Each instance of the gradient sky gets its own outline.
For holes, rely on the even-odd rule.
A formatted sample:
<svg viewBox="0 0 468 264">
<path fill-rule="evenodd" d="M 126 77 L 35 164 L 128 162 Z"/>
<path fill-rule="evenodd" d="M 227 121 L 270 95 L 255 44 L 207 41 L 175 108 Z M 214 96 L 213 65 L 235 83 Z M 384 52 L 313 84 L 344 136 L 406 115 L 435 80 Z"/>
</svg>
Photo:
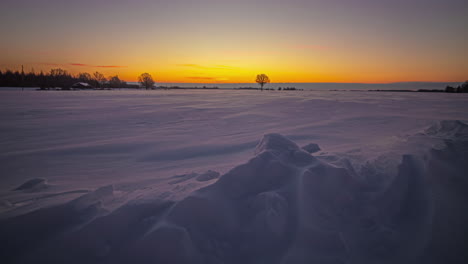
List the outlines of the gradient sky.
<svg viewBox="0 0 468 264">
<path fill-rule="evenodd" d="M 61 67 L 73 73 L 101 71 L 106 75 L 118 74 L 123 80 L 134 81 L 141 72 L 150 72 L 157 82 L 221 82 L 234 83 L 253 82 L 257 73 L 267 73 L 274 82 L 362 82 L 371 83 L 409 81 L 463 81 L 468 79 L 468 4 L 466 0 L 393 0 L 389 1 L 367 0 L 230 0 L 94 0 L 67 1 L 51 0 L 0 0 L 0 69 L 19 69 L 23 63 L 26 70 L 47 71 L 51 68 Z"/>
</svg>

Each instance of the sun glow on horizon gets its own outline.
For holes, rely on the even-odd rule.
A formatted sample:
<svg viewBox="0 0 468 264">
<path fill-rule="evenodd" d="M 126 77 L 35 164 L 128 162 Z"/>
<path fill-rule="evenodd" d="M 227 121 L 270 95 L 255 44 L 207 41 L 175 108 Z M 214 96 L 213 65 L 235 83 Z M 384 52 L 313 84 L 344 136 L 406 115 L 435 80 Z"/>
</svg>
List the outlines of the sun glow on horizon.
<svg viewBox="0 0 468 264">
<path fill-rule="evenodd" d="M 141 73 L 147 72 L 153 75 L 155 81 L 165 83 L 253 83 L 257 74 L 266 72 L 275 83 L 313 82 L 374 83 L 405 82 L 410 81 L 457 82 L 467 80 L 468 62 L 463 55 L 468 54 L 468 39 L 463 37 L 467 20 L 459 1 L 451 0 L 438 3 L 427 3 L 424 7 L 410 3 L 398 8 L 391 4 L 356 0 L 338 4 L 333 1 L 305 1 L 292 0 L 287 3 L 265 0 L 254 0 L 258 5 L 253 5 L 248 0 L 230 1 L 204 0 L 196 4 L 187 0 L 170 1 L 162 0 L 157 2 L 140 0 L 129 3 L 103 0 L 98 3 L 88 0 L 81 3 L 70 2 L 54 5 L 41 5 L 31 0 L 18 1 L 6 0 L 0 11 L 0 33 L 5 37 L 0 44 L 1 50 L 9 52 L 0 53 L 0 70 L 18 70 L 23 64 L 26 70 L 42 71 L 46 72 L 53 68 L 62 68 L 73 74 L 98 71 L 107 76 L 117 75 L 124 81 L 135 81 Z M 87 4 L 93 4 L 93 9 L 86 8 Z M 15 14 L 23 14 L 19 20 Z"/>
</svg>

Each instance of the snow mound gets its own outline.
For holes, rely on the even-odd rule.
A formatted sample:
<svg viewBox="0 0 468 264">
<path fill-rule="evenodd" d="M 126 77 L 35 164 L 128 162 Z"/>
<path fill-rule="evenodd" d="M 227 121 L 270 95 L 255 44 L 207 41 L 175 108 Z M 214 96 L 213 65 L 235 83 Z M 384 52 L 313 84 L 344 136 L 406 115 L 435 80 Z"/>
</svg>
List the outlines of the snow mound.
<svg viewBox="0 0 468 264">
<path fill-rule="evenodd" d="M 468 125 L 458 120 L 444 120 L 438 122 L 430 127 L 425 131 L 426 134 L 431 136 L 444 138 L 447 139 L 468 139 Z"/>
<path fill-rule="evenodd" d="M 102 206 L 103 199 L 112 194 L 112 187 L 106 186 L 96 190 L 64 204 L 40 209 L 18 216 L 6 219 L 0 221 L 0 257 L 8 263 L 13 263 L 25 261 L 27 263 L 33 263 L 34 256 L 25 254 L 38 248 L 49 245 L 49 241 L 54 241 L 65 234 L 74 230 L 81 226 L 88 224 L 94 219 L 103 215 L 107 212 Z M 46 254 L 51 254 L 57 256 L 55 249 L 48 249 Z M 45 263 L 49 261 L 40 259 L 47 256 L 39 256 L 39 263 Z M 62 246 L 62 241 L 56 246 Z M 26 256 L 26 260 L 22 259 Z"/>
<path fill-rule="evenodd" d="M 70 203 L 75 209 L 79 210 L 90 207 L 91 206 L 101 206 L 101 204 L 107 200 L 112 199 L 114 190 L 112 185 L 108 185 L 108 186 L 101 187 L 94 191 L 84 195 L 74 200 Z"/>
<path fill-rule="evenodd" d="M 298 149 L 298 146 L 293 142 L 281 135 L 272 133 L 273 134 L 266 134 L 259 143 L 256 148 L 255 153 L 256 154 L 257 154 L 263 151 L 276 151 L 280 152 L 293 151 Z"/>
<path fill-rule="evenodd" d="M 196 180 L 201 182 L 208 181 L 219 178 L 220 174 L 220 173 L 215 171 L 209 170 L 206 172 L 201 174 L 196 177 Z"/>
<path fill-rule="evenodd" d="M 15 191 L 34 192 L 43 190 L 47 188 L 48 187 L 46 179 L 40 178 L 34 178 L 29 180 L 28 180 L 13 190 L 15 190 Z"/>
<path fill-rule="evenodd" d="M 318 144 L 312 143 L 309 144 L 301 148 L 306 151 L 307 151 L 307 152 L 312 154 L 317 152 L 321 150 L 321 149 Z"/>
<path fill-rule="evenodd" d="M 192 179 L 196 179 L 197 181 L 202 182 L 208 181 L 219 178 L 220 174 L 219 172 L 209 170 L 203 173 L 196 173 L 194 172 L 187 174 L 178 175 L 171 177 L 173 179 L 168 183 L 171 184 L 177 184 L 188 181 Z"/>
<path fill-rule="evenodd" d="M 442 150 L 430 150 L 428 156 L 403 155 L 395 174 L 381 185 L 367 181 L 367 177 L 359 177 L 350 165 L 333 163 L 314 157 L 281 134 L 266 134 L 255 149 L 255 156 L 246 163 L 236 167 L 220 177 L 218 172 L 211 171 L 174 176 L 171 180 L 173 184 L 193 179 L 201 182 L 220 178 L 212 184 L 195 191 L 180 201 L 156 199 L 139 202 L 130 201 L 112 212 L 107 212 L 103 206 L 103 201 L 115 199 L 113 186 L 106 186 L 63 205 L 47 208 L 0 222 L 0 257 L 10 263 L 273 263 L 435 263 L 435 256 L 451 258 L 451 263 L 462 263 L 465 254 L 468 214 L 466 210 L 466 172 L 468 167 L 465 154 L 468 149 L 468 142 L 461 140 L 465 135 L 464 125 L 449 123 L 441 126 L 436 133 L 450 137 L 455 133 L 460 137 Z M 447 246 L 445 234 L 454 235 Z M 448 210 L 447 206 L 457 207 L 458 211 Z M 453 166 L 454 157 L 460 157 Z M 450 127 L 458 132 L 448 131 Z"/>
</svg>

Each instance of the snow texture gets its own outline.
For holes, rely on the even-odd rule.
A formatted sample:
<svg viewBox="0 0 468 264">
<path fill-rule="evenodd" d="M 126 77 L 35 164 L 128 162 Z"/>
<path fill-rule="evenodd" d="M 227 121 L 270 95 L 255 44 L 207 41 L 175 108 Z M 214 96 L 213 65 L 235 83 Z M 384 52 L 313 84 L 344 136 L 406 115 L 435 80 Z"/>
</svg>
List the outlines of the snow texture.
<svg viewBox="0 0 468 264">
<path fill-rule="evenodd" d="M 304 150 L 312 154 L 317 152 L 321 150 L 318 144 L 313 143 L 309 143 L 309 144 L 301 148 Z"/>
<path fill-rule="evenodd" d="M 27 181 L 16 188 L 13 190 L 18 191 L 23 191 L 28 192 L 35 191 L 39 191 L 42 189 L 48 188 L 47 187 L 46 180 L 42 178 L 35 178 Z"/>
<path fill-rule="evenodd" d="M 47 112 L 41 120 L 54 120 L 67 127 L 54 135 L 46 134 L 37 136 L 50 141 L 25 139 L 12 144 L 2 140 L 1 169 L 3 174 L 0 197 L 0 259 L 6 263 L 343 263 L 463 263 L 467 259 L 468 215 L 467 210 L 468 132 L 466 120 L 441 119 L 447 117 L 462 117 L 467 114 L 457 112 L 444 104 L 438 106 L 440 120 L 427 119 L 428 109 L 411 109 L 417 102 L 409 95 L 388 96 L 383 99 L 368 93 L 335 101 L 334 94 L 311 94 L 307 97 L 286 98 L 268 95 L 254 106 L 243 105 L 249 110 L 239 111 L 239 106 L 226 104 L 245 102 L 246 91 L 222 100 L 221 95 L 190 93 L 192 100 L 182 99 L 176 93 L 168 92 L 157 96 L 176 96 L 176 104 L 156 118 L 145 117 L 141 119 L 158 123 L 156 136 L 167 135 L 167 142 L 159 137 L 149 144 L 150 135 L 126 135 L 124 123 L 137 116 L 123 112 L 114 121 L 109 121 L 94 134 L 89 130 L 77 132 L 70 128 L 77 122 L 94 127 L 93 115 L 83 113 L 74 117 L 73 122 L 62 119 L 63 112 Z M 7 104 L 2 119 L 8 119 L 8 113 L 21 112 L 25 119 L 2 126 L 11 130 L 0 132 L 1 138 L 14 138 L 19 128 L 34 127 L 41 133 L 42 126 L 27 117 L 28 113 L 41 116 L 39 111 Z M 137 97 L 150 105 L 133 113 L 144 116 L 154 105 L 135 94 L 116 95 L 108 105 L 117 107 L 130 97 Z M 338 112 L 323 121 L 310 110 L 310 116 L 301 117 L 303 109 L 330 110 L 326 103 L 334 103 Z M 266 111 L 279 102 L 291 118 L 277 117 Z M 195 114 L 199 123 L 191 123 L 193 135 L 179 134 Z M 396 110 L 391 114 L 368 114 L 373 107 Z M 180 122 L 168 119 L 161 123 L 168 114 L 179 115 L 180 107 L 185 115 Z M 91 94 L 108 98 L 104 93 L 80 93 L 72 95 L 92 100 Z M 281 133 L 266 133 L 255 140 L 250 136 L 273 128 Z M 66 99 L 72 104 L 76 98 L 51 93 L 47 96 L 59 96 L 61 102 Z M 445 99 L 455 104 L 464 103 L 459 97 Z M 103 133 L 112 131 L 107 126 L 123 129 L 102 137 Z M 245 132 L 235 131 L 246 119 Z M 421 101 L 438 103 L 431 97 L 422 97 Z M 208 133 L 204 141 L 196 132 Z M 230 122 L 212 120 L 221 116 Z M 23 164 L 15 163 L 14 159 L 23 158 Z M 312 140 L 316 143 L 299 148 Z M 131 163 L 127 155 L 136 156 Z M 398 108 L 406 107 L 405 112 L 398 112 Z M 189 105 L 192 111 L 182 110 Z M 30 170 L 40 177 L 32 177 Z"/>
</svg>

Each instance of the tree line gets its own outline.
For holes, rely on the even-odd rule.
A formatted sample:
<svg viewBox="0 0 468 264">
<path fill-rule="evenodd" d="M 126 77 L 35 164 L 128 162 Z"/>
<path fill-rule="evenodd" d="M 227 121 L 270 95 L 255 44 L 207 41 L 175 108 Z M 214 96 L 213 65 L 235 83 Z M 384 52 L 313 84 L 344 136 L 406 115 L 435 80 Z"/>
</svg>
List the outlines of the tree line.
<svg viewBox="0 0 468 264">
<path fill-rule="evenodd" d="M 452 93 L 468 93 L 468 81 L 465 81 L 465 82 L 457 87 L 448 86 L 445 88 L 445 92 Z"/>
<path fill-rule="evenodd" d="M 41 89 L 52 89 L 56 88 L 69 89 L 75 84 L 80 83 L 84 83 L 89 84 L 90 88 L 140 88 L 136 85 L 128 84 L 120 79 L 118 75 L 110 76 L 106 77 L 101 73 L 97 71 L 91 74 L 86 72 L 79 73 L 74 75 L 63 69 L 59 68 L 55 68 L 45 73 L 42 70 L 39 74 L 33 71 L 26 73 L 22 71 L 14 71 L 10 70 L 0 71 L 0 87 L 38 87 Z"/>
<path fill-rule="evenodd" d="M 63 69 L 59 68 L 54 68 L 45 74 L 42 70 L 39 74 L 31 70 L 28 74 L 23 71 L 11 71 L 13 70 L 0 71 L 0 87 L 38 87 L 42 90 L 60 88 L 65 90 L 72 88 L 138 88 L 143 87 L 147 89 L 153 89 L 155 82 L 149 73 L 143 73 L 137 78 L 140 85 L 128 84 L 120 79 L 118 75 L 106 77 L 101 73 L 97 71 L 91 74 L 86 72 L 79 73 L 74 75 Z M 256 79 L 256 83 L 260 84 L 262 91 L 264 85 L 271 82 L 268 76 L 264 74 L 259 74 Z"/>
</svg>

